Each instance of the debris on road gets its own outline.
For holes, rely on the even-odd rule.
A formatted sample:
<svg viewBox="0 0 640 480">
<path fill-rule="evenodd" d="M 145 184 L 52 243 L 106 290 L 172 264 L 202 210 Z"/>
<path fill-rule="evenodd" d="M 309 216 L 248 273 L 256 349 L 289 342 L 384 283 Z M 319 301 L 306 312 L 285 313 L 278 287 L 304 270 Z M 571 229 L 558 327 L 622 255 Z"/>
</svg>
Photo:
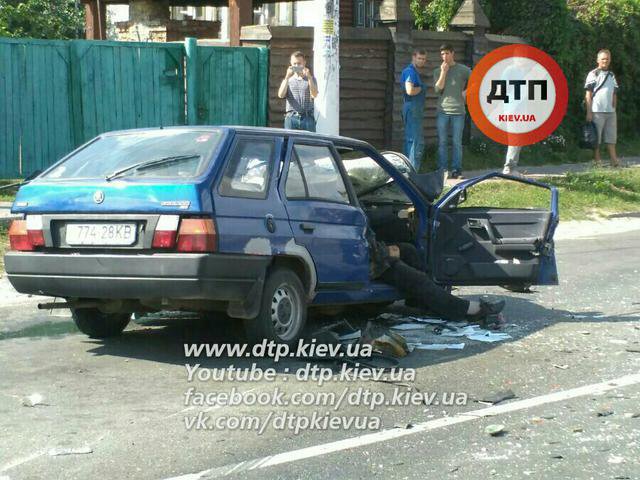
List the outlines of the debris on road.
<svg viewBox="0 0 640 480">
<path fill-rule="evenodd" d="M 488 425 L 485 429 L 485 433 L 491 436 L 501 436 L 504 432 L 505 434 L 505 425 L 501 424 L 491 424 L 493 425 Z"/>
<path fill-rule="evenodd" d="M 624 457 L 615 455 L 611 455 L 608 460 L 608 463 L 613 464 L 617 464 L 626 463 L 626 461 Z"/>
<path fill-rule="evenodd" d="M 496 405 L 504 401 L 511 399 L 516 398 L 515 393 L 511 389 L 503 390 L 485 396 L 475 401 L 478 403 L 481 403 L 491 405 Z"/>
<path fill-rule="evenodd" d="M 615 413 L 611 410 L 600 410 L 602 411 L 598 411 L 596 414 L 597 417 L 606 417 L 614 414 Z"/>
<path fill-rule="evenodd" d="M 47 406 L 51 406 L 44 402 L 44 398 L 41 394 L 35 393 L 25 397 L 22 401 L 22 405 L 26 407 Z"/>
<path fill-rule="evenodd" d="M 429 350 L 433 351 L 454 350 L 461 350 L 466 347 L 466 343 L 452 340 L 464 337 L 479 342 L 498 342 L 513 338 L 509 334 L 493 332 L 476 324 L 470 324 L 464 321 L 448 321 L 440 318 L 411 316 L 385 312 L 368 321 L 365 328 L 357 329 L 344 320 L 321 328 L 313 334 L 314 338 L 325 343 L 340 343 L 344 344 L 361 343 L 367 343 L 372 345 L 377 352 L 396 357 L 403 357 L 415 350 Z"/>
<path fill-rule="evenodd" d="M 553 367 L 560 369 L 565 370 L 569 368 L 569 365 L 565 364 L 559 365 L 561 364 L 553 364 Z"/>
<path fill-rule="evenodd" d="M 409 344 L 409 347 L 420 350 L 445 350 L 450 349 L 461 350 L 465 348 L 465 343 L 445 344 L 425 344 L 419 343 L 421 344 Z"/>
<path fill-rule="evenodd" d="M 89 454 L 93 453 L 92 447 L 84 446 L 86 447 L 72 448 L 54 448 L 49 451 L 49 456 L 63 456 L 68 455 L 85 454 Z"/>
</svg>

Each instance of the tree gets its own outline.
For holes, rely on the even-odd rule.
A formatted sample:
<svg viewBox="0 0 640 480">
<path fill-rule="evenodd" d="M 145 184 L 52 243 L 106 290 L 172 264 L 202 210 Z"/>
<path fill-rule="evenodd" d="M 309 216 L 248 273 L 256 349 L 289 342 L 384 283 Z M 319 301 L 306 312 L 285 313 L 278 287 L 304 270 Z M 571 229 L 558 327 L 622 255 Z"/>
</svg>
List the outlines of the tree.
<svg viewBox="0 0 640 480">
<path fill-rule="evenodd" d="M 81 35 L 84 28 L 84 16 L 83 9 L 79 2 L 72 0 L 26 0 L 22 1 L 12 0 L 0 0 L 0 36 L 9 37 L 49 39 L 68 39 L 77 38 Z"/>
</svg>

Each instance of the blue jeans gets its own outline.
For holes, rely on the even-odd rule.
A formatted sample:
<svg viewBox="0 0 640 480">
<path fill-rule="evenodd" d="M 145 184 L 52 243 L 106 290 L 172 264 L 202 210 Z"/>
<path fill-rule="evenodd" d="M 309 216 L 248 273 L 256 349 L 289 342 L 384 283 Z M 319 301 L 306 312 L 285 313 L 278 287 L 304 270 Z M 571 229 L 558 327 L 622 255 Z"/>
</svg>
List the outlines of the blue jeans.
<svg viewBox="0 0 640 480">
<path fill-rule="evenodd" d="M 284 121 L 284 128 L 287 129 L 300 130 L 304 130 L 312 132 L 316 132 L 316 123 L 313 115 L 308 115 L 303 117 L 296 115 L 286 115 Z"/>
<path fill-rule="evenodd" d="M 406 102 L 403 106 L 403 118 L 405 134 L 404 153 L 418 172 L 421 163 L 424 150 L 423 119 L 423 103 L 415 104 Z"/>
<path fill-rule="evenodd" d="M 451 125 L 452 141 L 452 171 L 462 171 L 462 137 L 464 128 L 465 118 L 465 114 L 447 114 L 438 110 L 437 117 L 438 147 L 438 169 L 448 169 L 448 141 L 449 125 Z"/>
</svg>

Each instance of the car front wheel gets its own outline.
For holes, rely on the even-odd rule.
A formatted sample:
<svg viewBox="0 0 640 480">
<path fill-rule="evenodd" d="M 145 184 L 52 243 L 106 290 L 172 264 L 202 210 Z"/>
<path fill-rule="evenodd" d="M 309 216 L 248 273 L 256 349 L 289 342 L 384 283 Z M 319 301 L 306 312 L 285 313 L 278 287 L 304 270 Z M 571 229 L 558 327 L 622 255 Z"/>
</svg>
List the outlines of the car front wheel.
<svg viewBox="0 0 640 480">
<path fill-rule="evenodd" d="M 71 309 L 72 317 L 79 330 L 92 338 L 106 338 L 120 335 L 130 321 L 131 313 L 116 313 L 106 314 L 95 308 L 85 308 L 83 309 Z"/>
<path fill-rule="evenodd" d="M 264 339 L 272 340 L 278 343 L 291 345 L 295 344 L 302 333 L 307 318 L 307 308 L 303 286 L 298 276 L 293 272 L 285 268 L 276 268 L 269 274 L 264 288 L 260 311 L 256 318 L 245 321 L 245 332 L 250 342 L 258 343 Z"/>
</svg>

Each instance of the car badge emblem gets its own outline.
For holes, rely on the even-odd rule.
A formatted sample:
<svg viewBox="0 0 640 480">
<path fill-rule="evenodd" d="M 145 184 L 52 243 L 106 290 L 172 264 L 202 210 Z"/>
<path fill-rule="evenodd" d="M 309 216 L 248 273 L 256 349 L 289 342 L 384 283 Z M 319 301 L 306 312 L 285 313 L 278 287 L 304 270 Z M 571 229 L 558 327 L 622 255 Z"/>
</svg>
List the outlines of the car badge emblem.
<svg viewBox="0 0 640 480">
<path fill-rule="evenodd" d="M 101 204 L 104 200 L 105 196 L 103 192 L 99 190 L 95 192 L 93 196 L 93 199 L 96 204 Z"/>
</svg>

